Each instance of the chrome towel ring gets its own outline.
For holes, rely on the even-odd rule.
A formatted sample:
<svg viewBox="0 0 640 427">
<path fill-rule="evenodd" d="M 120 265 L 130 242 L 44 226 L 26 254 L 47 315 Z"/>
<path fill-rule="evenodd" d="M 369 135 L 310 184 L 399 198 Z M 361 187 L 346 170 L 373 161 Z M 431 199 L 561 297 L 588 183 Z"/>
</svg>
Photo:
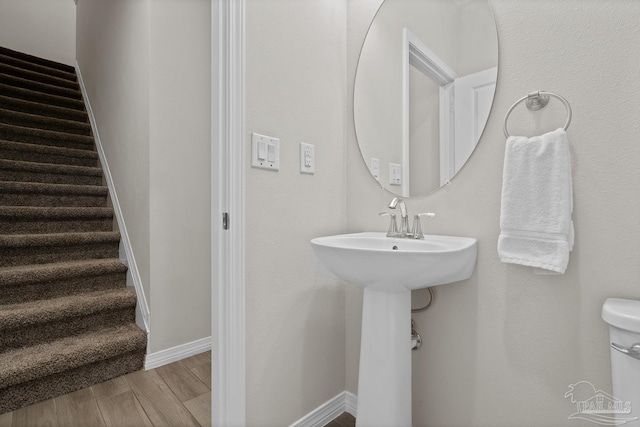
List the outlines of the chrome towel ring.
<svg viewBox="0 0 640 427">
<path fill-rule="evenodd" d="M 507 125 L 508 119 L 511 113 L 517 105 L 526 100 L 526 105 L 529 110 L 536 111 L 542 109 L 548 104 L 550 97 L 558 98 L 564 105 L 567 112 L 567 119 L 563 127 L 566 132 L 572 119 L 572 110 L 568 101 L 563 97 L 552 92 L 540 91 L 532 92 L 518 100 L 510 107 L 505 116 L 503 129 L 504 133 L 507 138 L 510 136 L 507 129 Z"/>
</svg>

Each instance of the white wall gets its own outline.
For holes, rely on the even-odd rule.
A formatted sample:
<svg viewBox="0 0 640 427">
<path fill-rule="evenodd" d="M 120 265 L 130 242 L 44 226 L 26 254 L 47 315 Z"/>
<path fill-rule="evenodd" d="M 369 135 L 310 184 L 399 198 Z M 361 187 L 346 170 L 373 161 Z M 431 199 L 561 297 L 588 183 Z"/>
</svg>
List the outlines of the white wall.
<svg viewBox="0 0 640 427">
<path fill-rule="evenodd" d="M 149 162 L 150 236 L 151 322 L 150 351 L 157 351 L 211 336 L 211 239 L 210 235 L 211 173 L 211 2 L 207 0 L 155 0 L 150 3 L 150 88 L 149 103 L 150 149 Z"/>
<path fill-rule="evenodd" d="M 335 279 L 313 273 L 310 242 L 313 237 L 344 232 L 346 218 L 345 138 L 346 4 L 343 0 L 247 0 L 246 5 L 246 142 L 247 152 L 246 177 L 246 265 L 247 425 L 264 427 L 289 425 L 345 389 L 345 286 Z M 281 170 L 277 172 L 250 167 L 250 132 L 256 132 L 281 138 Z M 316 175 L 304 175 L 299 172 L 299 145 L 300 141 L 315 144 Z"/>
<path fill-rule="evenodd" d="M 70 65 L 75 65 L 76 51 L 76 6 L 73 0 L 0 0 L 0 46 Z"/>
<path fill-rule="evenodd" d="M 640 186 L 640 147 L 637 137 L 640 131 L 640 85 L 636 72 L 640 67 L 637 45 L 640 38 L 640 2 L 591 0 L 492 0 L 499 35 L 500 61 L 497 91 L 492 113 L 475 154 L 450 185 L 427 197 L 413 198 L 408 201 L 409 212 L 434 211 L 439 215 L 422 226 L 429 233 L 474 236 L 480 241 L 476 271 L 469 281 L 437 287 L 435 304 L 427 311 L 413 316 L 424 341 L 423 348 L 413 354 L 413 426 L 567 426 L 579 424 L 567 417 L 576 411 L 575 405 L 563 397 L 569 385 L 585 379 L 604 391 L 611 391 L 608 327 L 599 316 L 606 297 L 640 298 L 639 278 L 640 228 L 637 224 L 640 200 L 636 195 Z M 534 89 L 554 90 L 570 100 L 575 116 L 568 133 L 571 145 L 573 164 L 576 242 L 566 274 L 559 276 L 537 276 L 529 268 L 499 263 L 496 253 L 504 148 L 503 115 L 513 102 Z M 375 215 L 389 202 L 391 195 L 378 189 L 360 158 L 354 134 L 349 125 L 347 152 L 349 168 L 348 193 L 348 230 L 384 230 L 387 224 Z M 352 286 L 347 292 L 347 388 L 357 391 L 357 346 L 361 305 L 360 291 Z M 566 117 L 557 103 L 536 116 L 523 107 L 513 113 L 510 120 L 511 132 L 533 134 L 562 126 Z M 349 1 L 349 84 L 352 88 L 358 50 L 366 31 L 362 12 L 376 2 Z"/>
<path fill-rule="evenodd" d="M 210 72 L 211 68 L 210 4 L 208 0 L 117 1 L 81 0 L 78 5 L 78 63 L 83 75 L 140 273 L 150 310 L 151 328 L 148 349 L 151 353 L 211 336 L 210 227 L 210 111 Z"/>
<path fill-rule="evenodd" d="M 99 134 L 112 176 L 147 298 L 151 295 L 150 283 L 149 170 L 149 0 L 132 1 L 118 0 L 107 2 L 100 0 L 81 0 L 77 7 L 77 59 L 96 120 Z"/>
</svg>

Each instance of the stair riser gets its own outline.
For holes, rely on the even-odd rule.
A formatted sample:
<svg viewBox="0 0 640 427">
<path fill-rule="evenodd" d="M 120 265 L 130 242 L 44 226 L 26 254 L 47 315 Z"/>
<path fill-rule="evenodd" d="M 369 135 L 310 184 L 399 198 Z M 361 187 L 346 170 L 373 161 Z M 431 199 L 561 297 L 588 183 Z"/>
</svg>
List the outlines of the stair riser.
<svg viewBox="0 0 640 427">
<path fill-rule="evenodd" d="M 33 71 L 45 74 L 67 80 L 71 82 L 76 82 L 77 80 L 75 74 L 37 64 L 30 62 L 11 57 L 0 53 L 0 63 L 2 63 L 27 70 Z"/>
<path fill-rule="evenodd" d="M 3 193 L 0 188 L 0 206 L 23 206 L 46 207 L 107 207 L 107 195 L 69 195 L 49 194 L 27 193 Z"/>
<path fill-rule="evenodd" d="M 0 304 L 13 304 L 46 299 L 57 298 L 66 295 L 120 288 L 126 286 L 126 272 L 121 273 L 116 273 L 86 278 L 78 278 L 68 279 L 44 283 L 22 284 L 15 286 L 2 286 L 0 294 Z"/>
<path fill-rule="evenodd" d="M 47 163 L 95 167 L 99 166 L 97 158 L 91 157 L 76 157 L 44 153 L 40 153 L 24 150 L 13 150 L 0 147 L 0 158 L 8 160 L 29 161 L 27 162 Z"/>
<path fill-rule="evenodd" d="M 85 111 L 83 102 L 79 100 L 70 98 L 55 96 L 43 93 L 29 91 L 24 89 L 13 87 L 9 85 L 4 85 L 0 83 L 0 95 L 8 97 L 11 97 L 27 101 L 43 103 L 44 104 L 66 108 L 74 109 L 83 112 Z"/>
<path fill-rule="evenodd" d="M 45 104 L 41 104 L 33 102 L 27 102 L 13 98 L 0 96 L 0 108 L 5 108 L 5 109 L 48 117 L 74 121 L 84 123 L 88 123 L 88 117 L 85 112 L 66 108 L 61 108 L 52 106 Z"/>
<path fill-rule="evenodd" d="M 0 258 L 0 267 L 6 267 L 24 265 L 39 264 L 96 259 L 101 259 L 118 258 L 119 254 L 119 242 L 107 242 L 101 243 L 65 246 L 11 247 L 0 247 L 0 251 L 3 255 Z"/>
<path fill-rule="evenodd" d="M 44 73 L 13 66 L 0 62 L 0 72 L 9 75 L 47 84 L 58 86 L 78 91 L 79 87 L 78 83 L 70 80 L 60 78 Z"/>
<path fill-rule="evenodd" d="M 21 234 L 44 233 L 90 232 L 91 231 L 112 231 L 113 227 L 113 221 L 112 217 L 101 218 L 67 219 L 56 219 L 46 220 L 42 218 L 21 218 L 0 218 L 0 234 Z"/>
<path fill-rule="evenodd" d="M 138 352 L 132 353 L 98 362 L 68 371 L 5 388 L 0 390 L 0 414 L 18 409 L 25 406 L 78 390 L 142 369 L 144 364 L 144 348 Z"/>
<path fill-rule="evenodd" d="M 25 128 L 11 128 L 4 125 L 0 127 L 0 139 L 11 141 L 52 146 L 93 151 L 93 141 L 87 140 L 87 136 L 73 135 L 41 135 L 34 131 L 30 131 Z"/>
<path fill-rule="evenodd" d="M 58 122 L 54 119 L 42 118 L 38 116 L 33 117 L 25 116 L 18 114 L 12 114 L 4 112 L 0 110 L 0 123 L 37 129 L 48 130 L 52 131 L 70 133 L 79 135 L 90 136 L 91 134 L 91 129 L 89 124 L 72 121 L 73 122 Z"/>
<path fill-rule="evenodd" d="M 56 86 L 16 77 L 4 74 L 0 74 L 0 83 L 1 83 L 15 87 L 52 95 L 78 100 L 82 99 L 80 91 Z"/>
<path fill-rule="evenodd" d="M 8 350 L 27 346 L 31 346 L 66 337 L 83 333 L 94 332 L 102 328 L 120 326 L 135 322 L 135 305 L 129 307 L 78 317 L 53 321 L 38 325 L 9 330 L 3 330 L 0 334 L 0 353 Z"/>
</svg>

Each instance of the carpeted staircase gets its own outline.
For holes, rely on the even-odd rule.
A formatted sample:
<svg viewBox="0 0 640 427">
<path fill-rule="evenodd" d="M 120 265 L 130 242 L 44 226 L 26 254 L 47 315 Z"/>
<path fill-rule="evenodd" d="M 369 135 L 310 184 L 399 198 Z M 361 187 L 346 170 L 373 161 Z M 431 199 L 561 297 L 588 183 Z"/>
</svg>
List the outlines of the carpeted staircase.
<svg viewBox="0 0 640 427">
<path fill-rule="evenodd" d="M 89 386 L 142 368 L 146 349 L 146 333 L 135 325 L 136 294 L 125 283 L 127 267 L 118 259 L 120 235 L 114 229 L 113 210 L 107 204 L 108 189 L 103 184 L 102 172 L 74 68 L 0 47 L 0 414 L 31 404 Z"/>
</svg>

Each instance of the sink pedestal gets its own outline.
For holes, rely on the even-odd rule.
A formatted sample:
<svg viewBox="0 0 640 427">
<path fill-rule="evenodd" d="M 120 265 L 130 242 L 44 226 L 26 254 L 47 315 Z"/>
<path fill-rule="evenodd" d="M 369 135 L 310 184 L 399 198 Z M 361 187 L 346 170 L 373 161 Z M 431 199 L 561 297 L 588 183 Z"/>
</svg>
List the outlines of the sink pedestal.
<svg viewBox="0 0 640 427">
<path fill-rule="evenodd" d="M 411 293 L 407 289 L 395 293 L 364 288 L 363 307 L 356 425 L 367 427 L 411 427 L 411 346 L 410 342 L 411 312 Z"/>
<path fill-rule="evenodd" d="M 388 237 L 382 232 L 365 232 L 315 238 L 310 242 L 314 252 L 322 264 L 343 280 L 364 287 L 361 347 L 358 390 L 357 427 L 411 427 L 411 343 L 410 339 L 411 317 L 411 290 L 450 283 L 468 279 L 473 274 L 477 253 L 477 240 L 472 238 L 436 235 L 425 235 L 423 240 Z"/>
</svg>

